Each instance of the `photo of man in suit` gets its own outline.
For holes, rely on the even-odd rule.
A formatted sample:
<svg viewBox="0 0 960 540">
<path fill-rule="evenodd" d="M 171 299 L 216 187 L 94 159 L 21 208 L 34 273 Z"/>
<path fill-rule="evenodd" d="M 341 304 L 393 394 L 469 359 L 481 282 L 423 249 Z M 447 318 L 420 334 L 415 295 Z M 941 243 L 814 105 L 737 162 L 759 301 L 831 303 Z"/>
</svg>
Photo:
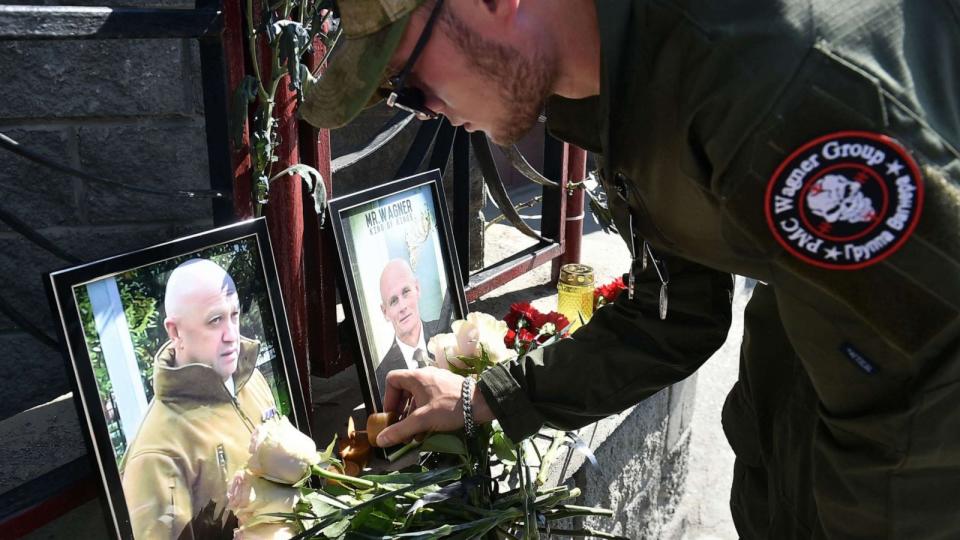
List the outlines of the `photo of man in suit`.
<svg viewBox="0 0 960 540">
<path fill-rule="evenodd" d="M 426 345 L 436 332 L 436 321 L 424 322 L 421 317 L 419 304 L 420 296 L 420 285 L 409 263 L 403 259 L 393 259 L 386 264 L 380 276 L 381 310 L 384 317 L 393 326 L 394 336 L 392 344 L 376 368 L 376 376 L 378 387 L 383 393 L 387 372 L 396 369 L 413 369 L 432 364 Z"/>
</svg>

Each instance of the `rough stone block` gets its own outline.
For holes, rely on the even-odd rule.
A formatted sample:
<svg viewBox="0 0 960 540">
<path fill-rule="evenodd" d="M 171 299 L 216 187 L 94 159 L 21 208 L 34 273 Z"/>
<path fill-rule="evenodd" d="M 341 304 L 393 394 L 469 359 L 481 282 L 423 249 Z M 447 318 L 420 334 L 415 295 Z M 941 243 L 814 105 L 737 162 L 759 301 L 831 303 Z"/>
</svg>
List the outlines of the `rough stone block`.
<svg viewBox="0 0 960 540">
<path fill-rule="evenodd" d="M 692 418 L 696 391 L 697 374 L 695 372 L 692 376 L 671 386 L 669 390 L 669 423 L 667 432 L 666 451 L 673 451 L 675 447 L 681 440 L 689 425 Z"/>
<path fill-rule="evenodd" d="M 631 538 L 664 538 L 663 533 L 674 518 L 675 502 L 664 506 L 663 486 L 668 485 L 673 489 L 678 485 L 682 485 L 685 461 L 681 460 L 671 463 L 663 460 L 668 418 L 669 392 L 660 392 L 637 406 L 628 413 L 616 429 L 612 431 L 594 452 L 602 470 L 596 471 L 587 466 L 581 467 L 574 477 L 583 494 L 582 503 L 591 506 L 600 506 L 613 510 L 614 518 L 586 518 L 581 521 L 585 526 Z"/>
<path fill-rule="evenodd" d="M 53 323 L 42 281 L 44 273 L 71 265 L 55 257 L 22 237 L 11 235 L 4 235 L 0 240 L 0 253 L 5 254 L 0 259 L 0 297 L 9 304 L 28 320 L 53 335 Z M 8 319 L 0 314 L 0 331 L 20 329 Z M 70 244 L 58 238 L 48 238 L 55 244 L 62 247 L 69 253 L 79 255 Z M 12 359 L 0 358 L 0 365 L 13 361 Z"/>
<path fill-rule="evenodd" d="M 77 414 L 72 394 L 68 394 L 0 422 L 0 452 L 4 457 L 5 463 L 12 466 L 6 466 L 4 475 L 0 476 L 0 493 L 4 492 L 78 458 L 86 454 L 86 448 L 81 430 L 82 423 Z"/>
<path fill-rule="evenodd" d="M 683 504 L 687 484 L 690 456 L 690 434 L 689 430 L 682 433 L 679 441 L 670 449 L 666 449 L 661 462 L 662 472 L 657 497 L 656 506 L 666 512 L 662 515 L 662 526 L 659 538 L 683 538 L 688 519 L 686 508 Z"/>
<path fill-rule="evenodd" d="M 0 380 L 6 381 L 4 391 L 0 393 L 0 419 L 6 419 L 32 407 L 45 403 L 70 391 L 65 361 L 59 352 L 39 343 L 27 334 L 15 332 L 0 333 L 0 347 L 4 352 L 4 356 L 0 363 Z"/>
<path fill-rule="evenodd" d="M 163 8 L 191 9 L 195 7 L 195 0 L 155 0 L 147 1 L 125 0 L 33 0 L 29 2 L 25 2 L 17 0 L 5 0 L 1 3 L 32 5 L 73 6 L 114 7 Z"/>
<path fill-rule="evenodd" d="M 79 217 L 76 207 L 76 197 L 73 178 L 7 151 L 0 151 L 0 190 L 3 194 L 3 200 L 0 205 L 4 210 L 35 228 L 42 228 L 57 225 L 76 225 Z M 68 149 L 68 132 L 59 130 L 4 129 L 3 133 L 18 143 L 25 149 L 62 164 L 70 164 L 71 160 Z M 8 227 L 0 222 L 0 232 L 9 231 Z"/>
<path fill-rule="evenodd" d="M 16 388 L 0 395 L 0 417 L 5 417 L 51 399 L 68 390 L 64 379 L 54 385 L 41 374 L 55 364 L 59 373 L 63 371 L 61 355 L 23 333 L 7 317 L 0 317 L 0 338 L 13 341 L 1 350 L 9 352 L 0 358 L 0 380 L 17 381 Z M 43 273 L 71 266 L 21 238 L 8 235 L 0 238 L 0 252 L 6 255 L 0 258 L 0 297 L 10 303 L 26 318 L 54 336 L 54 322 L 43 285 Z M 200 220 L 191 222 L 154 225 L 114 227 L 95 227 L 60 230 L 47 235 L 52 242 L 65 247 L 85 261 L 93 260 L 149 246 L 210 228 L 212 222 Z M 24 372 L 22 365 L 29 366 L 32 371 Z M 33 370 L 33 366 L 43 366 L 39 371 Z M 19 349 L 12 351 L 14 345 Z"/>
<path fill-rule="evenodd" d="M 0 101 L 0 118 L 27 118 L 166 115 L 194 115 L 200 110 L 200 98 L 185 81 L 199 76 L 194 66 L 184 66 L 184 58 L 189 56 L 189 48 L 196 48 L 196 42 L 170 39 L 163 40 L 43 41 L 12 41 L 0 43 L 0 73 L 18 74 L 14 77 L 5 77 L 3 85 L 4 95 L 16 97 Z"/>
<path fill-rule="evenodd" d="M 80 156 L 84 170 L 97 176 L 134 185 L 172 191 L 176 189 L 210 189 L 210 179 L 204 126 L 193 123 L 172 126 L 136 125 L 116 127 L 87 126 L 80 129 Z M 84 209 L 90 224 L 102 223 L 192 220 L 212 217 L 212 205 L 210 199 L 194 199 L 174 198 L 134 192 L 100 184 L 88 183 Z"/>
</svg>

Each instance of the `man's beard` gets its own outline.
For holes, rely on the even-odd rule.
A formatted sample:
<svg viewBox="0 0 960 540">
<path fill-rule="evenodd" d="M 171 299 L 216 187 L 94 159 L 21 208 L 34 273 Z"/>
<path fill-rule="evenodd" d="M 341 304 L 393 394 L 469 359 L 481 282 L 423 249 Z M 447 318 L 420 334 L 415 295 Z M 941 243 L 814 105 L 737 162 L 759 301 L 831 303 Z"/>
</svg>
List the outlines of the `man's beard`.
<svg viewBox="0 0 960 540">
<path fill-rule="evenodd" d="M 529 57 L 516 48 L 485 39 L 445 9 L 441 16 L 442 26 L 452 41 L 469 61 L 470 66 L 497 88 L 504 106 L 503 117 L 497 118 L 487 134 L 496 144 L 503 145 L 514 144 L 535 125 L 551 92 L 556 77 L 552 67 L 554 63 L 541 51 L 536 51 Z"/>
</svg>

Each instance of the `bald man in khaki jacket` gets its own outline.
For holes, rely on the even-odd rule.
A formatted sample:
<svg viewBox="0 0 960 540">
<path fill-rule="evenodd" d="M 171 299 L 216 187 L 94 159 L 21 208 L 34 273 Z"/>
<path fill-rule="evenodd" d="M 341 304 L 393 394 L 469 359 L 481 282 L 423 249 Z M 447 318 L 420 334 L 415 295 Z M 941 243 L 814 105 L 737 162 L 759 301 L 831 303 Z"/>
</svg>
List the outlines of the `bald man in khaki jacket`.
<svg viewBox="0 0 960 540">
<path fill-rule="evenodd" d="M 275 407 L 274 398 L 264 376 L 255 368 L 260 342 L 241 337 L 239 330 L 239 304 L 234 282 L 223 269 L 209 260 L 193 259 L 176 268 L 168 280 L 165 299 L 167 317 L 164 322 L 170 340 L 162 346 L 155 358 L 155 396 L 121 466 L 123 487 L 132 528 L 137 539 L 171 538 L 232 538 L 236 520 L 225 510 L 227 481 L 234 472 L 246 464 L 251 433 Z"/>
</svg>

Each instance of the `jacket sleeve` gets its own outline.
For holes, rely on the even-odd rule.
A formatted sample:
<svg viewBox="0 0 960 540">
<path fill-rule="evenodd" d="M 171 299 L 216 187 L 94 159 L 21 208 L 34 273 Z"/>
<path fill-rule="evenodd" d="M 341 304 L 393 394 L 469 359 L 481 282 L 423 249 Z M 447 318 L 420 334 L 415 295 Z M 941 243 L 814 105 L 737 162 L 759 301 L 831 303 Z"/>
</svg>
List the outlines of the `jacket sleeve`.
<svg viewBox="0 0 960 540">
<path fill-rule="evenodd" d="M 729 221 L 723 226 L 736 250 L 764 254 L 769 275 L 763 276 L 776 294 L 777 312 L 790 343 L 811 382 L 817 401 L 809 419 L 814 431 L 811 441 L 775 441 L 783 447 L 804 444 L 795 452 L 807 460 L 796 474 L 810 478 L 818 523 L 825 538 L 960 538 L 960 519 L 954 494 L 960 491 L 960 152 L 960 126 L 956 112 L 960 68 L 926 61 L 929 55 L 960 48 L 960 36 L 943 1 L 920 5 L 903 4 L 907 14 L 892 9 L 871 22 L 850 21 L 847 32 L 824 36 L 809 52 L 802 67 L 733 160 L 729 171 L 717 171 L 716 195 L 723 198 Z M 916 228 L 897 235 L 898 247 L 858 267 L 830 268 L 787 251 L 783 237 L 775 238 L 775 211 L 765 214 L 765 195 L 788 156 L 814 141 L 859 132 L 892 138 L 906 150 L 903 158 L 886 145 L 887 160 L 877 165 L 877 178 L 888 178 L 890 208 L 912 207 L 895 191 L 902 182 L 895 171 L 901 163 L 916 162 L 924 197 L 911 206 L 919 211 Z M 903 39 L 904 24 L 924 20 L 925 35 L 911 35 L 908 43 L 885 41 L 892 35 Z M 859 248 L 866 240 L 845 237 L 835 241 L 845 250 Z M 701 120 L 722 122 L 724 107 Z M 714 125 L 705 125 L 699 133 L 723 133 Z M 907 80 L 900 66 L 912 66 Z M 780 482 L 797 482 L 781 476 Z"/>
<path fill-rule="evenodd" d="M 122 482 L 132 529 L 137 540 L 146 539 L 175 539 L 180 537 L 191 518 L 192 509 L 188 487 L 183 473 L 173 458 L 160 452 L 149 451 L 139 453 L 128 460 L 125 465 Z"/>
<path fill-rule="evenodd" d="M 670 273 L 668 316 L 663 321 L 658 317 L 660 283 L 652 267 L 638 275 L 635 299 L 630 301 L 625 292 L 613 303 L 598 310 L 590 321 L 568 338 L 542 349 L 536 349 L 525 357 L 491 368 L 481 378 L 479 388 L 508 436 L 516 440 L 536 432 L 544 423 L 559 429 L 575 429 L 621 411 L 693 373 L 725 340 L 731 317 L 732 276 L 706 268 L 677 257 L 665 256 Z"/>
</svg>

